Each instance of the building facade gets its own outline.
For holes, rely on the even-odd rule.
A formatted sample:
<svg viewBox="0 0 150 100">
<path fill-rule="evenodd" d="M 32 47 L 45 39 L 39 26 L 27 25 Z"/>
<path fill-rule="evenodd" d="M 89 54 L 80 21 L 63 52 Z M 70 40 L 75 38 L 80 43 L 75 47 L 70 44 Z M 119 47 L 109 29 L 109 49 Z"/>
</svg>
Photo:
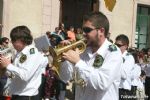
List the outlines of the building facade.
<svg viewBox="0 0 150 100">
<path fill-rule="evenodd" d="M 109 12 L 106 8 L 103 0 L 101 0 L 100 8 L 99 10 L 105 13 L 109 19 L 110 23 L 110 28 L 111 38 L 114 40 L 117 35 L 120 34 L 126 34 L 129 38 L 130 42 L 130 46 L 140 48 L 138 49 L 146 48 L 150 47 L 150 0 L 117 0 L 116 4 L 112 12 Z"/>
<path fill-rule="evenodd" d="M 1 35 L 9 37 L 10 30 L 14 27 L 20 25 L 26 25 L 30 28 L 32 32 L 34 37 L 38 37 L 42 35 L 47 31 L 54 31 L 55 27 L 57 27 L 61 21 L 62 22 L 64 23 L 66 27 L 72 26 L 77 27 L 82 27 L 82 16 L 86 13 L 90 11 L 96 11 L 98 10 L 103 12 L 108 18 L 110 22 L 110 27 L 111 39 L 114 41 L 117 35 L 120 34 L 125 34 L 129 37 L 130 41 L 130 46 L 134 47 L 138 47 L 140 49 L 150 46 L 150 0 L 117 0 L 114 8 L 112 12 L 108 11 L 108 9 L 106 8 L 104 0 L 1 0 L 0 3 L 0 24 L 2 24 L 2 26 L 0 29 Z"/>
</svg>

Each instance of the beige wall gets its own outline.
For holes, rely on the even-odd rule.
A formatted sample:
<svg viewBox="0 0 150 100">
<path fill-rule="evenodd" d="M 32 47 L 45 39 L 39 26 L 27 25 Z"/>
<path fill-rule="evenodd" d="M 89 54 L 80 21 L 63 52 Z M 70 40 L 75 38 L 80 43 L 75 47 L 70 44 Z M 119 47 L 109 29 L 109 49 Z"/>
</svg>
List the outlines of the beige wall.
<svg viewBox="0 0 150 100">
<path fill-rule="evenodd" d="M 3 8 L 3 2 L 4 1 L 0 0 L 0 24 L 2 24 L 2 20 Z"/>
<path fill-rule="evenodd" d="M 4 27 L 3 32 L 3 36 L 5 36 L 9 37 L 10 30 L 16 26 L 21 25 L 25 25 L 29 27 L 32 32 L 34 37 L 36 37 L 40 35 L 42 30 L 41 28 L 42 26 L 42 5 L 41 7 L 42 1 L 40 0 L 3 0 L 5 1 L 4 6 L 4 17 L 3 15 L 4 19 L 3 21 Z"/>
<path fill-rule="evenodd" d="M 43 34 L 47 31 L 49 31 L 53 32 L 56 26 L 57 27 L 59 23 L 59 19 L 60 1 L 58 0 L 3 0 L 4 4 L 3 11 L 3 26 L 4 24 L 3 31 L 3 36 L 9 36 L 10 30 L 14 27 L 20 25 L 26 25 L 30 28 L 32 32 L 34 37 L 37 37 Z M 99 0 L 100 2 L 100 11 L 104 12 L 107 16 L 108 17 L 110 22 L 110 26 L 111 38 L 114 40 L 118 34 L 125 34 L 129 37 L 131 45 L 134 46 L 135 35 L 136 17 L 137 4 L 141 4 L 150 5 L 150 0 L 117 0 L 117 2 L 113 11 L 114 12 L 109 12 L 106 8 L 104 2 L 104 0 Z"/>
<path fill-rule="evenodd" d="M 138 3 L 146 5 L 150 5 L 150 0 L 135 0 L 136 3 Z"/>
<path fill-rule="evenodd" d="M 106 9 L 105 4 L 103 0 L 100 0 L 100 11 L 102 11 L 108 18 L 110 22 L 110 32 L 112 33 L 111 35 L 111 39 L 115 40 L 116 36 L 120 34 L 126 34 L 129 38 L 130 42 L 130 46 L 135 46 L 135 37 L 136 21 L 136 16 L 137 8 L 137 4 L 141 4 L 150 5 L 150 0 L 117 0 L 116 4 L 112 12 L 110 12 Z"/>
<path fill-rule="evenodd" d="M 101 1 L 100 10 L 100 11 L 104 12 L 107 16 L 110 22 L 110 27 L 111 39 L 113 39 L 113 41 L 114 41 L 117 35 L 120 34 L 124 34 L 128 35 L 128 36 L 130 40 L 131 43 L 132 39 L 132 33 L 133 29 L 132 31 L 133 27 L 132 29 L 133 21 L 133 15 L 134 11 L 133 0 L 117 0 L 116 4 L 112 12 L 110 12 L 107 10 L 103 1 Z"/>
<path fill-rule="evenodd" d="M 59 12 L 60 8 L 59 10 L 60 6 L 60 1 L 58 0 L 43 0 L 43 14 L 42 18 L 43 16 L 42 27 L 42 33 L 46 33 L 44 32 L 49 31 L 53 32 L 56 26 L 57 28 L 59 24 Z"/>
<path fill-rule="evenodd" d="M 32 33 L 35 38 L 40 36 L 44 34 L 47 31 L 54 31 L 55 27 L 57 27 L 59 23 L 59 13 L 60 1 L 58 0 L 3 0 L 4 2 L 4 7 L 3 12 L 4 10 L 3 17 L 3 22 L 4 26 L 3 28 L 3 32 L 2 36 L 6 36 L 9 37 L 10 32 L 13 27 L 20 25 L 25 25 L 29 27 L 32 32 Z"/>
<path fill-rule="evenodd" d="M 0 36 L 2 31 L 2 27 L 1 24 L 2 26 L 2 21 L 3 9 L 3 2 L 4 1 L 0 0 Z"/>
</svg>

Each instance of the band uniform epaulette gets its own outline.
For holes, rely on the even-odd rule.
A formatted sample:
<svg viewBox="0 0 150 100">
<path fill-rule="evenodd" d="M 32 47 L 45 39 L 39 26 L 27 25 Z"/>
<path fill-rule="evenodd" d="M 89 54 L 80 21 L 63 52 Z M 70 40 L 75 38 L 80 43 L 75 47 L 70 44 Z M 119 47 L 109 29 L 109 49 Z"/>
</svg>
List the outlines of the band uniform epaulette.
<svg viewBox="0 0 150 100">
<path fill-rule="evenodd" d="M 30 50 L 30 54 L 35 54 L 35 52 L 34 48 L 31 48 Z"/>
<path fill-rule="evenodd" d="M 112 51 L 117 51 L 117 47 L 116 46 L 112 44 L 113 45 L 109 45 L 109 49 L 112 53 Z"/>
</svg>

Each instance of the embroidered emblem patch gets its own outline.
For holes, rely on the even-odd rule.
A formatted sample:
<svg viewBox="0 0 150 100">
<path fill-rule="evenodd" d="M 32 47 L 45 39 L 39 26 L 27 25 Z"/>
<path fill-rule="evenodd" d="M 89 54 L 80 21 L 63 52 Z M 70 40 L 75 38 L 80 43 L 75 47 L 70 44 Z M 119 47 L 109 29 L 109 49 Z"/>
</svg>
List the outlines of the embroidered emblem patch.
<svg viewBox="0 0 150 100">
<path fill-rule="evenodd" d="M 104 60 L 102 56 L 100 55 L 96 55 L 93 65 L 95 68 L 100 68 L 98 67 L 102 66 Z"/>
<path fill-rule="evenodd" d="M 28 57 L 24 54 L 23 53 L 19 60 L 21 64 L 22 63 L 25 62 L 27 58 Z"/>
<path fill-rule="evenodd" d="M 117 49 L 115 45 L 109 45 L 109 50 L 112 51 L 117 51 Z"/>
<path fill-rule="evenodd" d="M 30 54 L 35 54 L 35 52 L 34 48 L 31 48 L 30 50 Z"/>
</svg>

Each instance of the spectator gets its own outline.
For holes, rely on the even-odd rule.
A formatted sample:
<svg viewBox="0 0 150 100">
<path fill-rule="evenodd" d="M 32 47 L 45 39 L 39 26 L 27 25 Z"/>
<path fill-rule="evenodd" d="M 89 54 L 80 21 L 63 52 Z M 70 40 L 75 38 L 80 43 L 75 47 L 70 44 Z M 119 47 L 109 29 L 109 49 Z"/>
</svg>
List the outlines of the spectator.
<svg viewBox="0 0 150 100">
<path fill-rule="evenodd" d="M 8 48 L 9 44 L 9 39 L 6 37 L 2 37 L 1 40 L 1 44 L 2 48 Z"/>
<path fill-rule="evenodd" d="M 76 32 L 75 36 L 76 34 L 76 40 L 80 40 L 83 39 L 83 33 L 81 29 L 82 28 L 77 28 Z"/>
<path fill-rule="evenodd" d="M 76 41 L 76 39 L 74 31 L 74 27 L 72 26 L 71 25 L 68 32 L 67 30 L 67 36 L 68 34 L 69 41 Z"/>
</svg>

